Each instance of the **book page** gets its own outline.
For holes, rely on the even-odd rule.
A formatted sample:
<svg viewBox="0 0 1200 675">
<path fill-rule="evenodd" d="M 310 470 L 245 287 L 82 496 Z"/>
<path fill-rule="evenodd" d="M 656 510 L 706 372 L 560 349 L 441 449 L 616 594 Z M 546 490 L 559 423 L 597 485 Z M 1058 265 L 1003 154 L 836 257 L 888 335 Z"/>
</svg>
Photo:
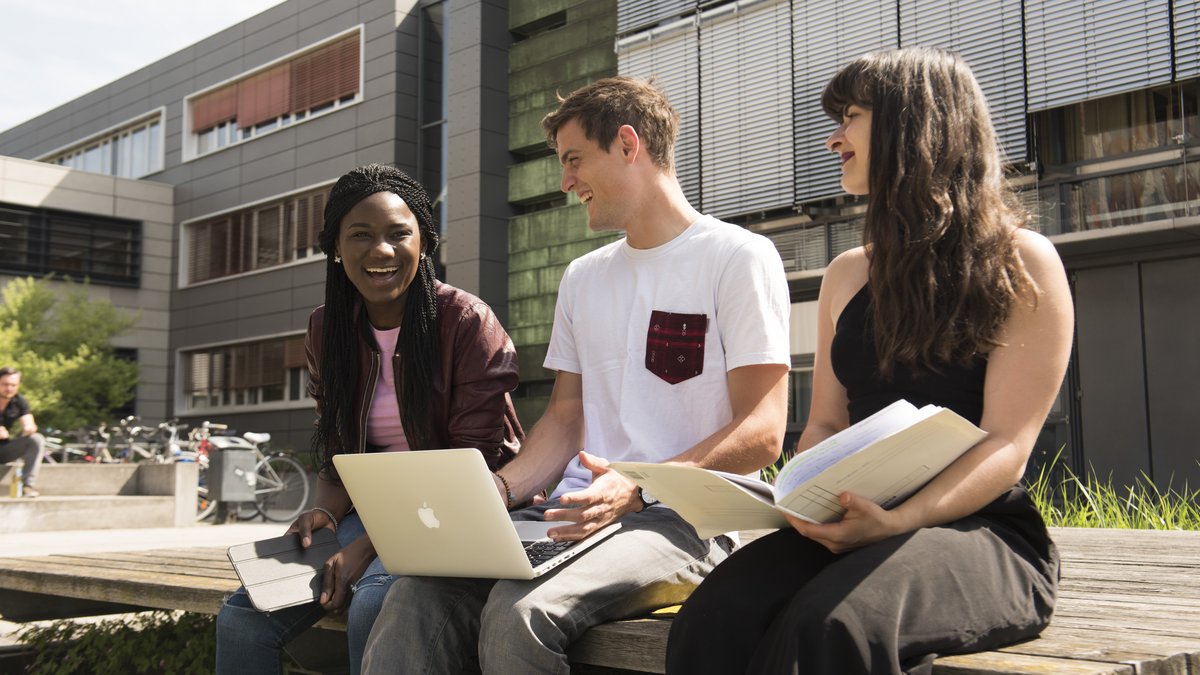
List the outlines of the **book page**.
<svg viewBox="0 0 1200 675">
<path fill-rule="evenodd" d="M 936 414 L 923 417 L 917 422 L 882 438 L 862 449 L 851 454 L 825 471 L 787 493 L 778 492 L 777 504 L 789 512 L 814 522 L 829 522 L 839 519 L 845 510 L 837 499 L 842 492 L 850 491 L 885 508 L 892 508 L 914 493 L 987 434 L 949 409 L 937 409 Z"/>
<path fill-rule="evenodd" d="M 920 410 L 905 400 L 899 400 L 867 418 L 828 438 L 790 460 L 781 471 L 775 482 L 775 495 L 785 495 L 839 462 L 877 441 L 941 410 L 938 406 L 926 406 Z"/>
</svg>

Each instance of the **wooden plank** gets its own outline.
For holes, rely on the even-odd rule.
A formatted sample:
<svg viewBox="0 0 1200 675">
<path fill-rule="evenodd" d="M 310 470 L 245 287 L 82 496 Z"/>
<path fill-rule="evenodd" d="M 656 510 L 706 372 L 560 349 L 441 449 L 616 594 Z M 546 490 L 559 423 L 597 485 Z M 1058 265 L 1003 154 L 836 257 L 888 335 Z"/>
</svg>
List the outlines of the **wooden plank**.
<svg viewBox="0 0 1200 675">
<path fill-rule="evenodd" d="M 974 654 L 948 656 L 937 659 L 933 668 L 933 675 L 1135 675 L 1134 667 L 1128 665 L 1108 662 L 1014 654 L 993 651 Z"/>
<path fill-rule="evenodd" d="M 1131 640 L 1128 632 L 1093 629 L 1076 629 L 1060 626 L 1052 623 L 1039 638 L 999 649 L 1007 653 L 1047 656 L 1069 655 L 1073 658 L 1126 664 L 1134 667 L 1138 675 L 1189 675 L 1200 661 L 1200 644 L 1195 640 L 1152 635 L 1141 636 L 1136 640 Z"/>
<path fill-rule="evenodd" d="M 574 663 L 602 666 L 648 673 L 665 673 L 665 658 L 667 638 L 670 627 L 670 621 L 659 619 L 638 619 L 604 624 L 592 628 L 572 644 L 568 651 L 569 660 Z"/>
<path fill-rule="evenodd" d="M 181 565 L 150 565 L 124 562 L 118 563 L 113 562 L 92 564 L 84 564 L 65 556 L 14 558 L 6 559 L 5 568 L 33 565 L 39 567 L 43 574 L 48 577 L 57 575 L 66 578 L 80 577 L 120 579 L 134 573 L 167 577 L 181 577 L 180 584 L 187 584 L 189 578 L 236 579 L 236 575 L 228 564 L 225 569 L 193 568 Z"/>
<path fill-rule="evenodd" d="M 1179 675 L 1200 673 L 1200 546 L 1200 532 L 1162 532 L 1054 530 L 1064 561 L 1058 609 L 1050 627 L 1041 638 L 982 654 L 942 657 L 933 671 L 941 675 L 1023 673 Z M 0 559 L 0 587 L 67 597 L 128 603 L 161 608 L 216 613 L 224 596 L 239 586 L 222 547 L 202 548 Z M 639 672 L 663 673 L 669 622 L 658 618 L 608 623 L 591 629 L 572 646 L 569 654 L 573 663 Z M 318 624 L 324 627 L 344 630 L 344 615 L 329 615 Z"/>
</svg>

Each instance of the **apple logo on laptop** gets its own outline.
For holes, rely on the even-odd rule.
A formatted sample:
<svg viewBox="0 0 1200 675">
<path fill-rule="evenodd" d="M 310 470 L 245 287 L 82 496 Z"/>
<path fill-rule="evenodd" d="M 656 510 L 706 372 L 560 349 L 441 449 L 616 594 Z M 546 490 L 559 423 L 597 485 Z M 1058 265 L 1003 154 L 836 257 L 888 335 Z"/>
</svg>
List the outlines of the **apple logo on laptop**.
<svg viewBox="0 0 1200 675">
<path fill-rule="evenodd" d="M 423 502 L 422 507 L 417 510 L 417 514 L 422 523 L 428 528 L 435 529 L 440 527 L 440 522 L 436 517 L 432 508 L 428 507 L 427 502 Z"/>
</svg>

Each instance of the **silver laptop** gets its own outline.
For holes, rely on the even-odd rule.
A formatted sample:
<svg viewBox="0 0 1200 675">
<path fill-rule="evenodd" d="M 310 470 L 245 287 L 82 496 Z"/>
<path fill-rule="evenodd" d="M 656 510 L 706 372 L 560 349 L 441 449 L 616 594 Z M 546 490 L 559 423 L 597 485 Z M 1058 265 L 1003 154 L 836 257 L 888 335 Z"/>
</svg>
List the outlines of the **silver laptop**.
<svg viewBox="0 0 1200 675">
<path fill-rule="evenodd" d="M 532 579 L 550 571 L 619 529 L 617 522 L 578 542 L 554 542 L 546 536 L 547 529 L 568 524 L 561 522 L 511 520 L 499 496 L 492 477 L 481 454 L 475 448 L 337 455 L 333 462 L 388 574 L 506 579 Z"/>
</svg>

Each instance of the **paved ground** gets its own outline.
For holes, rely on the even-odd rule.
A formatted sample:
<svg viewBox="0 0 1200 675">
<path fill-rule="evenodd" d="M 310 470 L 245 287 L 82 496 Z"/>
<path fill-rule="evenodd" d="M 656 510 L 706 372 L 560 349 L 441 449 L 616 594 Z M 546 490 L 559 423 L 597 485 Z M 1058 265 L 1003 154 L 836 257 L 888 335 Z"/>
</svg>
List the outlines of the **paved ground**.
<svg viewBox="0 0 1200 675">
<path fill-rule="evenodd" d="M 280 535 L 286 530 L 288 524 L 274 523 L 235 523 L 222 525 L 198 524 L 192 527 L 38 532 L 0 535 L 0 557 L 52 555 L 58 553 L 127 551 L 187 547 L 224 547 Z M 0 647 L 13 644 L 13 634 L 24 625 L 0 620 Z M 81 620 L 94 621 L 111 617 L 93 617 Z"/>
</svg>

